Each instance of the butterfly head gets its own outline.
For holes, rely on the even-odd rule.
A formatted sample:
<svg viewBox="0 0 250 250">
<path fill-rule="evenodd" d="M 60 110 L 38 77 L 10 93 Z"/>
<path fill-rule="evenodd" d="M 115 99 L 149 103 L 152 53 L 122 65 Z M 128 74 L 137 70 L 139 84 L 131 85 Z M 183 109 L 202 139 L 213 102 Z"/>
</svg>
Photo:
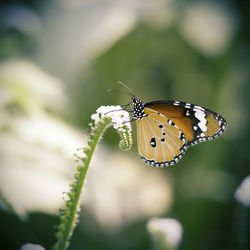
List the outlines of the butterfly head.
<svg viewBox="0 0 250 250">
<path fill-rule="evenodd" d="M 133 105 L 134 103 L 133 114 L 133 119 L 137 119 L 135 120 L 143 118 L 145 116 L 144 109 L 144 104 L 137 96 L 133 96 L 132 99 Z"/>
</svg>

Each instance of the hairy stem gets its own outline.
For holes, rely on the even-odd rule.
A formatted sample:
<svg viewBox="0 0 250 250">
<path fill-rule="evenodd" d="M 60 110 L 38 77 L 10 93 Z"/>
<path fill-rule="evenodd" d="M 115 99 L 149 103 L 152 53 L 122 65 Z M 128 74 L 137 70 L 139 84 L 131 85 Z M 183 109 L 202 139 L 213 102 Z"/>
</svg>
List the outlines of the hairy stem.
<svg viewBox="0 0 250 250">
<path fill-rule="evenodd" d="M 60 213 L 61 220 L 59 226 L 58 226 L 56 235 L 57 241 L 52 248 L 54 250 L 62 250 L 67 249 L 71 237 L 74 229 L 77 223 L 78 214 L 80 210 L 80 206 L 79 203 L 82 189 L 89 166 L 91 160 L 95 149 L 98 142 L 101 138 L 104 131 L 112 124 L 110 118 L 104 118 L 93 127 L 91 128 L 91 132 L 90 139 L 88 143 L 88 147 L 83 149 L 86 156 L 83 158 L 81 158 L 83 164 L 77 167 L 77 173 L 75 174 L 75 178 L 74 182 L 70 185 L 71 189 L 68 194 L 68 198 L 69 198 L 66 202 L 66 207 Z"/>
</svg>

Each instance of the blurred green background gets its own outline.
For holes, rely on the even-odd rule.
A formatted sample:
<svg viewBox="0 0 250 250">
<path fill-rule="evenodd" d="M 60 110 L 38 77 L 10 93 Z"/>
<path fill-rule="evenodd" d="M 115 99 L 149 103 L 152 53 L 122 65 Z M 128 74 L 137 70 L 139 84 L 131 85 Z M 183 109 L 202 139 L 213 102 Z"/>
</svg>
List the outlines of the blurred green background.
<svg viewBox="0 0 250 250">
<path fill-rule="evenodd" d="M 85 145 L 91 116 L 99 106 L 127 104 L 130 100 L 129 96 L 116 93 L 105 93 L 109 89 L 123 89 L 115 82 L 123 81 L 141 98 L 146 102 L 154 100 L 181 100 L 207 107 L 221 114 L 228 121 L 228 128 L 224 135 L 215 141 L 204 143 L 190 149 L 177 165 L 163 169 L 150 168 L 139 159 L 136 146 L 136 130 L 133 124 L 134 145 L 130 152 L 121 152 L 118 147 L 119 137 L 113 129 L 109 129 L 95 154 L 84 191 L 80 221 L 73 236 L 69 249 L 103 249 L 142 250 L 152 249 L 152 243 L 146 225 L 148 219 L 155 216 L 176 218 L 182 224 L 184 232 L 179 250 L 207 249 L 250 249 L 249 208 L 234 199 L 235 191 L 245 176 L 249 175 L 250 159 L 249 148 L 250 68 L 250 3 L 242 0 L 220 1 L 140 0 L 93 0 L 65 0 L 43 1 L 34 0 L 12 1 L 5 0 L 0 2 L 0 201 L 0 235 L 1 249 L 19 249 L 21 245 L 29 242 L 39 244 L 49 249 L 55 241 L 54 232 L 59 220 L 58 209 L 63 206 L 63 192 L 67 190 L 75 171 L 74 152 Z"/>
</svg>

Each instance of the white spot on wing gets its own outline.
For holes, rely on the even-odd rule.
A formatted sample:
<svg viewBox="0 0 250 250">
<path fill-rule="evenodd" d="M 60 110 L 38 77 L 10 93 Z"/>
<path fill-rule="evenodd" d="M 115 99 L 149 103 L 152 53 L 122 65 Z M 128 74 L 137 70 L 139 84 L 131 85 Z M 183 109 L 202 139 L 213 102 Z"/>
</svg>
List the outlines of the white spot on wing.
<svg viewBox="0 0 250 250">
<path fill-rule="evenodd" d="M 195 116 L 200 122 L 198 124 L 199 128 L 203 131 L 201 132 L 206 132 L 207 130 L 206 121 L 207 123 L 206 117 L 205 119 L 206 114 L 202 111 L 199 110 L 195 111 Z"/>
<path fill-rule="evenodd" d="M 198 125 L 203 132 L 206 132 L 207 131 L 207 127 L 204 123 L 200 122 L 199 121 Z"/>
</svg>

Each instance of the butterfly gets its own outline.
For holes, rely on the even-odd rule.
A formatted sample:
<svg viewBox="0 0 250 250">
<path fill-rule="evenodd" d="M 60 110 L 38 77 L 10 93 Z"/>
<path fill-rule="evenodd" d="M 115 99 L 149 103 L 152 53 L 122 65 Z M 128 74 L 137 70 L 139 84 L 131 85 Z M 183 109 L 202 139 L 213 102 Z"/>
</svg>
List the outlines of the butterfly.
<svg viewBox="0 0 250 250">
<path fill-rule="evenodd" d="M 136 120 L 137 128 L 137 138 L 138 150 L 141 157 L 145 162 L 152 166 L 161 167 L 165 167 L 176 164 L 183 156 L 185 152 L 189 147 L 205 141 L 212 140 L 220 136 L 225 131 L 227 124 L 224 118 L 217 113 L 206 108 L 193 104 L 177 101 L 154 101 L 145 103 L 137 97 L 133 95 L 132 100 L 134 105 L 132 118 Z"/>
<path fill-rule="evenodd" d="M 225 131 L 227 124 L 225 119 L 217 113 L 206 108 L 186 102 L 176 101 L 154 101 L 145 103 L 135 95 L 133 91 L 124 84 L 120 82 L 118 82 L 128 89 L 132 98 L 133 108 L 129 111 L 133 114 L 131 119 L 136 121 L 137 129 L 137 144 L 139 153 L 142 159 L 149 165 L 157 167 L 165 167 L 176 164 L 181 159 L 188 148 L 201 142 L 212 140 L 220 136 Z"/>
</svg>

